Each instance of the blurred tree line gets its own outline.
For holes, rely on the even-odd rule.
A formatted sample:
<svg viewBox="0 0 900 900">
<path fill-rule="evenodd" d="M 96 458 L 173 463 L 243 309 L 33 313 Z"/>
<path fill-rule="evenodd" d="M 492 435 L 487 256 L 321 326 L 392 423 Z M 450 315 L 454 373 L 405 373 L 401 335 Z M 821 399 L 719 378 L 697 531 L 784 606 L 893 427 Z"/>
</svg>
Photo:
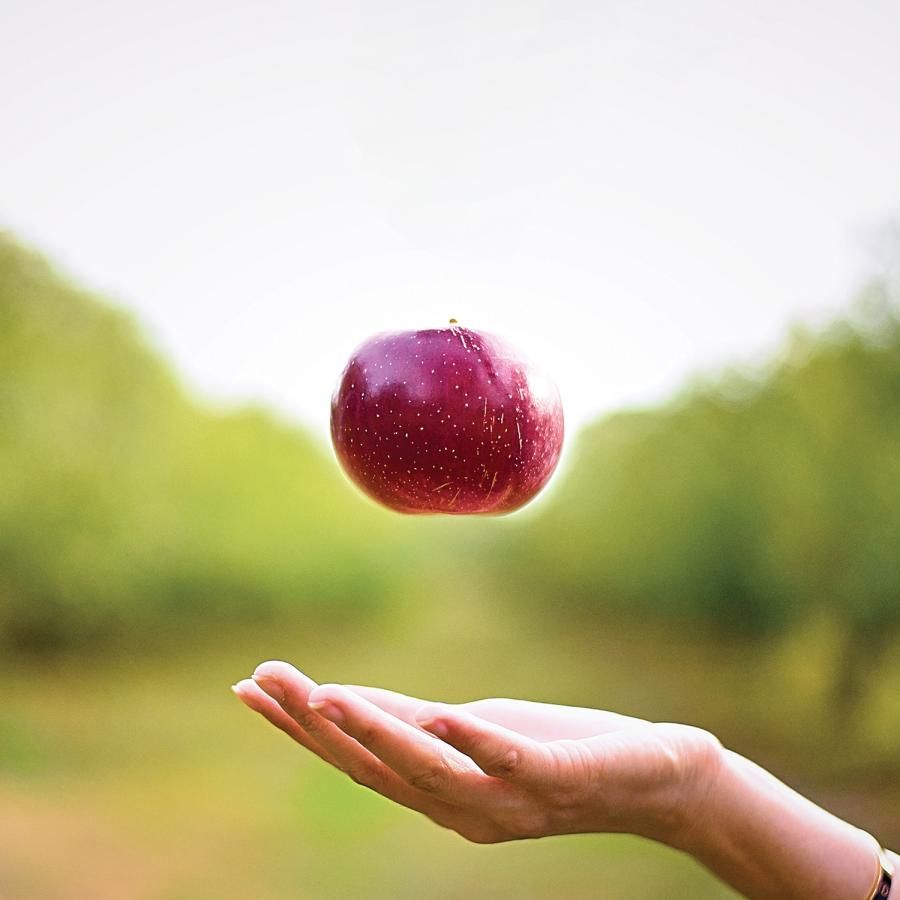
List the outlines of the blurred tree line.
<svg viewBox="0 0 900 900">
<path fill-rule="evenodd" d="M 31 651 L 90 646 L 120 635 L 177 631 L 191 624 L 278 613 L 303 602 L 349 613 L 383 602 L 391 579 L 391 557 L 403 551 L 382 515 L 352 494 L 323 448 L 302 432 L 255 408 L 217 413 L 199 405 L 183 392 L 167 365 L 148 347 L 131 317 L 67 283 L 42 259 L 0 233 L 0 645 Z"/>
<path fill-rule="evenodd" d="M 349 488 L 325 449 L 300 431 L 257 409 L 211 412 L 186 394 L 128 316 L 69 284 L 39 256 L 0 236 L 0 645 L 29 650 L 93 646 L 124 631 L 177 631 L 192 622 L 237 620 L 310 605 L 349 615 L 389 606 L 400 581 L 428 557 L 435 531 L 402 526 L 400 518 L 376 509 Z M 900 324 L 892 279 L 870 284 L 848 315 L 823 330 L 797 329 L 768 365 L 695 380 L 660 407 L 608 416 L 578 436 L 560 485 L 535 510 L 495 527 L 444 531 L 466 563 L 526 597 L 545 615 L 654 615 L 759 637 L 828 610 L 841 621 L 847 638 L 834 689 L 849 704 L 859 692 L 860 678 L 900 623 Z"/>
<path fill-rule="evenodd" d="M 845 713 L 860 699 L 866 672 L 877 664 L 900 625 L 900 330 L 895 281 L 883 279 L 871 282 L 845 317 L 816 332 L 798 326 L 775 359 L 754 369 L 734 369 L 710 379 L 695 379 L 667 404 L 653 409 L 618 413 L 595 424 L 578 438 L 568 473 L 532 528 L 507 550 L 510 571 L 524 573 L 521 588 L 570 610 L 662 617 L 758 638 L 827 613 L 840 625 L 844 647 L 834 665 L 833 699 Z"/>
</svg>

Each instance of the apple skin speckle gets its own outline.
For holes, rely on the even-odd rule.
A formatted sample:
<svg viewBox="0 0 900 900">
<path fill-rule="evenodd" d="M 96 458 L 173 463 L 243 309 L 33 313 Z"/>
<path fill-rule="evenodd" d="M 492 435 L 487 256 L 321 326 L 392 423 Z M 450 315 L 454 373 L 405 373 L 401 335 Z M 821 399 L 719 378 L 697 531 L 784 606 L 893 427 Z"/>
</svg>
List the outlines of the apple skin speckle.
<svg viewBox="0 0 900 900">
<path fill-rule="evenodd" d="M 453 325 L 449 328 L 377 334 L 358 347 L 346 365 L 331 401 L 331 436 L 336 455 L 347 476 L 369 497 L 395 511 L 414 514 L 482 515 L 512 513 L 533 499 L 551 478 L 559 460 L 565 431 L 559 391 L 525 359 L 496 336 Z"/>
</svg>

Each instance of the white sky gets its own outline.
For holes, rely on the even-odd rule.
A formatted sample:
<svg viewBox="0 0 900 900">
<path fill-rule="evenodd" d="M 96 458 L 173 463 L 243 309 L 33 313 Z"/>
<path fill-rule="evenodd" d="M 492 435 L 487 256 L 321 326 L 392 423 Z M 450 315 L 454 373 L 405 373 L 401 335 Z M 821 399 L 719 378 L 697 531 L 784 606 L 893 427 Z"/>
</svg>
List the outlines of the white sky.
<svg viewBox="0 0 900 900">
<path fill-rule="evenodd" d="M 688 372 L 771 347 L 791 317 L 820 313 L 845 299 L 865 268 L 867 235 L 900 208 L 900 5 L 894 0 L 507 2 L 298 2 L 294 0 L 79 0 L 0 1 L 0 223 L 39 246 L 83 281 L 134 309 L 191 384 L 213 398 L 259 398 L 325 431 L 331 390 L 350 350 L 373 331 L 443 325 L 449 317 L 507 335 L 540 360 L 560 384 L 570 423 L 617 405 L 659 397 Z"/>
</svg>

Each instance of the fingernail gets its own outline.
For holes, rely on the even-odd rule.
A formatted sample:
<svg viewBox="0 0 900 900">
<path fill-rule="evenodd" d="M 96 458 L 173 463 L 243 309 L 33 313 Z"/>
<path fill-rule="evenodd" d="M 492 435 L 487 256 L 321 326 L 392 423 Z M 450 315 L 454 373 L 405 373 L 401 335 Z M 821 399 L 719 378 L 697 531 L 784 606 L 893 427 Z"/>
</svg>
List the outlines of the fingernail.
<svg viewBox="0 0 900 900">
<path fill-rule="evenodd" d="M 325 700 L 309 701 L 308 706 L 315 711 L 327 719 L 339 725 L 344 721 L 344 714 L 342 710 L 332 702 Z"/>
<path fill-rule="evenodd" d="M 254 682 L 267 694 L 274 699 L 280 704 L 284 702 L 285 697 L 283 688 L 280 682 L 276 679 L 270 676 L 262 674 L 258 675 L 254 673 L 253 678 Z"/>
</svg>

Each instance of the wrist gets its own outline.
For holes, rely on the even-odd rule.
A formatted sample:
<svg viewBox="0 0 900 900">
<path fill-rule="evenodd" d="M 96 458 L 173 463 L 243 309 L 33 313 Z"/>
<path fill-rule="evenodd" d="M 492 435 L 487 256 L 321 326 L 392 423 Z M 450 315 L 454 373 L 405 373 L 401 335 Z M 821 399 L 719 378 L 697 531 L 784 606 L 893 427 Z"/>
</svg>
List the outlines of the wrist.
<svg viewBox="0 0 900 900">
<path fill-rule="evenodd" d="M 657 834 L 651 836 L 676 849 L 695 855 L 695 849 L 707 841 L 724 772 L 728 764 L 727 752 L 717 737 L 708 731 L 687 726 L 675 726 L 679 731 L 672 736 L 675 749 L 673 756 L 675 763 L 671 788 Z"/>
<path fill-rule="evenodd" d="M 694 790 L 694 806 L 685 806 L 690 818 L 678 832 L 673 845 L 694 857 L 746 897 L 763 900 L 790 900 L 812 896 L 826 900 L 865 900 L 873 878 L 877 860 L 872 837 L 823 810 L 750 761 L 729 750 L 721 750 L 719 763 L 704 787 Z"/>
<path fill-rule="evenodd" d="M 691 852 L 688 848 L 700 835 L 708 823 L 708 806 L 710 796 L 715 793 L 725 762 L 725 751 L 718 739 L 711 733 L 702 729 L 685 725 L 661 723 L 653 726 L 657 736 L 663 747 L 662 757 L 668 762 L 660 770 L 656 789 L 645 792 L 647 806 L 637 811 L 639 827 L 632 829 L 636 834 L 655 840 L 680 850 Z"/>
</svg>

